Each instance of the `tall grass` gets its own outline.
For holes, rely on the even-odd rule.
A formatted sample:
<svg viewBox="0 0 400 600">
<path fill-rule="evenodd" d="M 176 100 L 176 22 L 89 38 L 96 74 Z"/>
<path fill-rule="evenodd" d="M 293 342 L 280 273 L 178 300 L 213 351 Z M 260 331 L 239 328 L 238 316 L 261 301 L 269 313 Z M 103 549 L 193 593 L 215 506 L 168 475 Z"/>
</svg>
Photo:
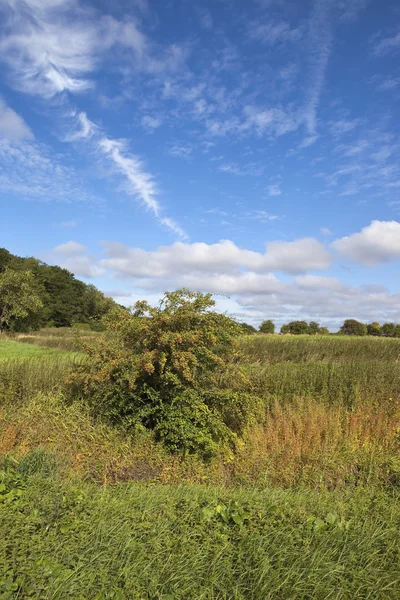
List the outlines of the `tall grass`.
<svg viewBox="0 0 400 600">
<path fill-rule="evenodd" d="M 293 398 L 304 397 L 311 397 L 316 400 L 328 404 L 342 404 L 348 407 L 353 406 L 359 402 L 371 402 L 380 403 L 392 398 L 396 400 L 400 400 L 400 364 L 384 361 L 344 362 L 330 363 L 322 362 L 284 363 L 261 366 L 253 365 L 247 366 L 246 370 L 254 391 L 262 396 L 268 404 L 271 400 L 277 399 L 284 403 L 290 402 Z"/>
<path fill-rule="evenodd" d="M 18 404 L 26 402 L 39 392 L 54 392 L 63 389 L 67 377 L 74 367 L 79 361 L 84 360 L 84 357 L 71 355 L 56 355 L 52 354 L 51 356 L 24 360 L 12 359 L 0 361 L 0 405 L 9 403 Z"/>
<path fill-rule="evenodd" d="M 79 350 L 81 342 L 95 339 L 100 334 L 89 330 L 64 327 L 66 328 L 45 328 L 41 330 L 24 334 L 14 334 L 13 339 L 19 342 L 32 344 L 40 346 L 65 350 L 74 351 Z"/>
<path fill-rule="evenodd" d="M 389 361 L 400 365 L 400 339 L 392 338 L 336 336 L 283 336 L 258 334 L 260 335 L 244 336 L 240 339 L 240 346 L 244 354 L 245 362 L 259 364 L 294 363 L 305 362 L 320 362 L 329 363 L 334 362 L 375 361 Z"/>
<path fill-rule="evenodd" d="M 5 598 L 93 599 L 210 600 L 352 600 L 356 599 L 397 600 L 400 595 L 400 574 L 398 562 L 400 508 L 399 495 L 378 493 L 360 488 L 350 493 L 339 493 L 245 489 L 237 490 L 191 486 L 152 486 L 128 485 L 105 489 L 79 484 L 61 484 L 53 478 L 14 476 L 10 473 L 3 477 L 4 490 L 9 499 L 0 505 L 0 580 Z"/>
</svg>

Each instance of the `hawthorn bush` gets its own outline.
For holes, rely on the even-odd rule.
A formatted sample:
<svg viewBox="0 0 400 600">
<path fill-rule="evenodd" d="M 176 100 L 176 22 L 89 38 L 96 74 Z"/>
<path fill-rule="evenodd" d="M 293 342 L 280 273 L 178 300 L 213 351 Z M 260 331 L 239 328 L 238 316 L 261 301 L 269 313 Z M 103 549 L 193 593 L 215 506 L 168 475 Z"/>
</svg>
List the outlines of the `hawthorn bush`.
<svg viewBox="0 0 400 600">
<path fill-rule="evenodd" d="M 88 359 L 69 380 L 75 391 L 90 404 L 95 414 L 114 424 L 121 424 L 133 428 L 145 428 L 154 432 L 155 436 L 175 452 L 198 453 L 205 457 L 210 457 L 223 447 L 234 447 L 249 423 L 255 417 L 260 405 L 257 398 L 240 390 L 245 377 L 237 365 L 238 352 L 237 341 L 241 326 L 230 318 L 212 310 L 215 303 L 210 295 L 183 289 L 173 292 L 167 292 L 158 306 L 154 308 L 144 301 L 137 302 L 131 311 L 112 311 L 106 320 L 107 335 L 86 346 Z M 230 378 L 232 389 L 220 389 L 228 368 L 232 374 Z"/>
</svg>

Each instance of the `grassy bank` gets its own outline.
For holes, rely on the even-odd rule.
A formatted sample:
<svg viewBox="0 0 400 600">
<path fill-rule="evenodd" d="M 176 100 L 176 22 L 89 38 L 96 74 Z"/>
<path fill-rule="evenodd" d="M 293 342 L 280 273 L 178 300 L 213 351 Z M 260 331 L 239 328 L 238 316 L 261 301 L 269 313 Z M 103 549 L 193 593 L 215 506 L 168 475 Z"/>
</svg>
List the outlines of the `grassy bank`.
<svg viewBox="0 0 400 600">
<path fill-rule="evenodd" d="M 29 597 L 55 599 L 71 598 L 166 599 L 233 599 L 273 600 L 378 598 L 382 600 L 398 598 L 400 593 L 399 544 L 400 509 L 399 496 L 360 488 L 349 493 L 244 489 L 238 490 L 192 486 L 160 486 L 147 488 L 136 484 L 101 489 L 86 485 L 62 484 L 55 478 L 26 477 L 33 465 L 26 462 L 17 473 L 3 476 L 3 501 L 0 506 L 0 564 L 3 598 Z"/>
</svg>

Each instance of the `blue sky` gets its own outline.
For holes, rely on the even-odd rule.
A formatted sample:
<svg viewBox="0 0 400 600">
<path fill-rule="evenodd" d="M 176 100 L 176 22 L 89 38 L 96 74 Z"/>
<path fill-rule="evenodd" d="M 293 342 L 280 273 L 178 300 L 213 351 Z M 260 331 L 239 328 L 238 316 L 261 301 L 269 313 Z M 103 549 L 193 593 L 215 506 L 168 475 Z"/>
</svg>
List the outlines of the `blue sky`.
<svg viewBox="0 0 400 600">
<path fill-rule="evenodd" d="M 33 255 L 67 268 L 127 305 L 142 297 L 156 300 L 163 291 L 184 286 L 217 293 L 218 307 L 254 324 L 269 317 L 280 323 L 295 318 L 316 319 L 334 329 L 347 317 L 400 321 L 399 263 L 400 259 L 400 5 L 388 0 L 199 0 L 96 0 L 0 0 L 0 245 L 20 255 Z"/>
</svg>

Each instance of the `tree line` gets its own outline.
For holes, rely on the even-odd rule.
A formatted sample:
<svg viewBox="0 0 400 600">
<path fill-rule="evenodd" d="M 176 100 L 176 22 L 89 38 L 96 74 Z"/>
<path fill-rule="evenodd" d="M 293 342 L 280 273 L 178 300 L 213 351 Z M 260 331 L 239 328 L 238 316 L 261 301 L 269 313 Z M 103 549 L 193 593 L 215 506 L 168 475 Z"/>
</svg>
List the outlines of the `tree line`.
<svg viewBox="0 0 400 600">
<path fill-rule="evenodd" d="M 24 331 L 46 327 L 69 327 L 77 323 L 86 324 L 94 329 L 101 327 L 101 320 L 116 304 L 112 299 L 108 298 L 93 285 L 89 285 L 79 280 L 68 270 L 57 266 L 51 266 L 33 257 L 25 258 L 14 255 L 4 248 L 0 248 L 0 330 Z"/>
<path fill-rule="evenodd" d="M 346 319 L 340 329 L 338 333 L 342 335 L 363 336 L 369 335 L 373 336 L 390 337 L 400 338 L 400 324 L 389 322 L 382 324 L 375 322 L 369 324 L 365 324 L 355 319 Z M 287 323 L 281 326 L 280 331 L 281 334 L 303 335 L 338 335 L 336 334 L 331 334 L 328 328 L 321 326 L 318 322 L 314 321 L 307 322 L 303 320 L 298 320 Z M 275 323 L 271 320 L 265 320 L 259 325 L 258 333 L 273 334 L 276 332 L 276 328 Z M 257 328 L 243 322 L 242 329 L 243 333 L 252 334 L 257 333 Z"/>
</svg>

